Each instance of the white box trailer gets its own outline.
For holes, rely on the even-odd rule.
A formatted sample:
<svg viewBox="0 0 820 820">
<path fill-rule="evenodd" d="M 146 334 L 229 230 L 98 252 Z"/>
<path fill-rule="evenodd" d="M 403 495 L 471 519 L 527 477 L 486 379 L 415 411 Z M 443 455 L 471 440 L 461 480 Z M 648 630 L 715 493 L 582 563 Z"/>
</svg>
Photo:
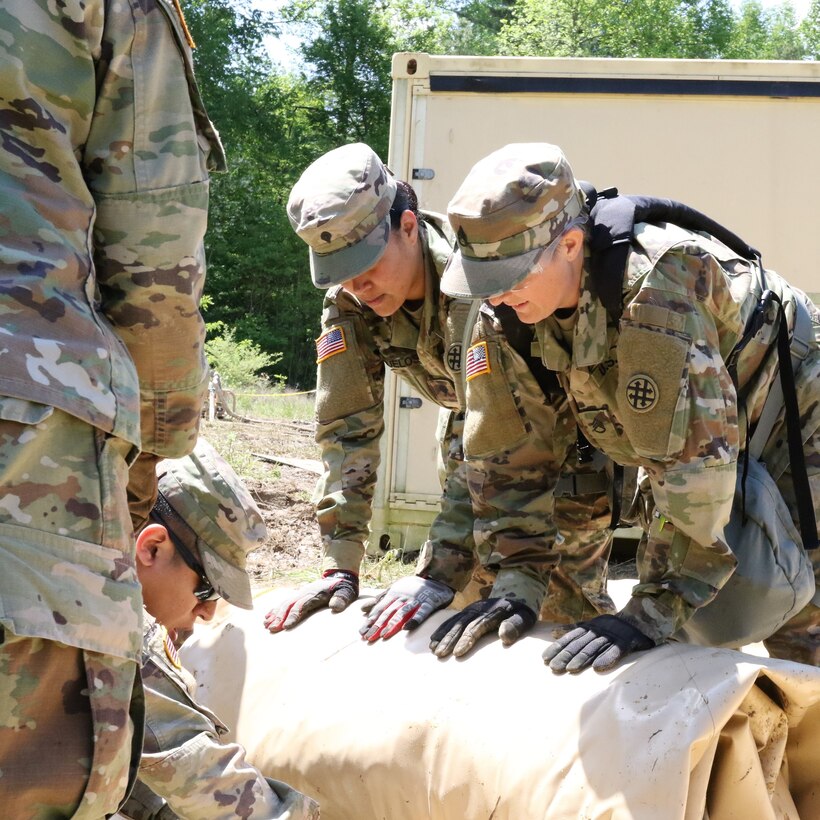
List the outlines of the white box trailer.
<svg viewBox="0 0 820 820">
<path fill-rule="evenodd" d="M 562 146 L 577 176 L 601 189 L 615 185 L 622 193 L 647 194 L 680 200 L 712 216 L 761 251 L 764 264 L 817 298 L 820 294 L 820 208 L 817 201 L 820 174 L 820 62 L 806 62 L 474 57 L 435 56 L 422 53 L 397 53 L 392 59 L 393 86 L 388 164 L 397 176 L 412 183 L 422 208 L 444 213 L 449 200 L 475 162 L 508 142 L 545 141 Z M 386 425 L 369 550 L 372 554 L 389 541 L 394 548 L 417 550 L 437 509 L 439 493 L 435 431 L 438 409 L 390 373 L 386 387 Z"/>
</svg>

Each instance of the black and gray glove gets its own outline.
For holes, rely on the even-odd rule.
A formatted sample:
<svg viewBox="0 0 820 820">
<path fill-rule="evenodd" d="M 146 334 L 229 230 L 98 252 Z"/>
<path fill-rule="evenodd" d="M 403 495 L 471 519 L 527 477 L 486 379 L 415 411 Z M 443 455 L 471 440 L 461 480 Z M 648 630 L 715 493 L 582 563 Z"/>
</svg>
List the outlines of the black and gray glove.
<svg viewBox="0 0 820 820">
<path fill-rule="evenodd" d="M 596 672 L 606 672 L 613 668 L 625 657 L 632 652 L 646 650 L 656 646 L 653 641 L 630 623 L 616 616 L 610 615 L 600 615 L 588 621 L 579 623 L 576 628 L 564 635 L 546 649 L 541 657 L 555 673 L 579 672 L 591 665 Z"/>
<path fill-rule="evenodd" d="M 414 575 L 403 578 L 394 583 L 376 599 L 363 605 L 362 610 L 368 613 L 366 624 L 359 631 L 365 640 L 372 642 L 381 638 L 386 639 L 391 637 L 403 628 L 409 630 L 416 628 L 435 611 L 449 605 L 454 597 L 454 590 L 444 583 Z"/>
<path fill-rule="evenodd" d="M 340 612 L 347 608 L 359 595 L 359 580 L 355 573 L 344 570 L 328 570 L 322 579 L 307 585 L 297 590 L 287 599 L 266 614 L 264 624 L 272 633 L 293 627 L 311 613 L 319 609 L 328 606 L 333 612 Z"/>
<path fill-rule="evenodd" d="M 453 653 L 457 658 L 469 652 L 481 636 L 497 629 L 499 638 L 505 646 L 511 645 L 535 624 L 537 616 L 530 607 L 520 601 L 503 598 L 490 598 L 486 600 L 472 603 L 460 612 L 444 621 L 431 635 L 430 648 L 436 656 L 443 658 Z"/>
</svg>

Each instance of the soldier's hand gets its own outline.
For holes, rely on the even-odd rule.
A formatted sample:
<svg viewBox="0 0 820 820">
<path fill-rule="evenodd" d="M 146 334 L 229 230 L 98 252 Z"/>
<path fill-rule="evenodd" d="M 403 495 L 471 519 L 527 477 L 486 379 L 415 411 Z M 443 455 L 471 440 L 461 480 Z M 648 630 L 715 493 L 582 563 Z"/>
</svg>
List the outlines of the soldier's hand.
<svg viewBox="0 0 820 820">
<path fill-rule="evenodd" d="M 360 633 L 366 641 L 372 642 L 381 638 L 386 639 L 391 637 L 403 628 L 409 630 L 414 629 L 425 620 L 435 611 L 449 605 L 454 597 L 454 590 L 443 583 L 418 576 L 408 576 L 394 583 L 374 601 L 364 605 L 362 609 L 368 612 L 367 620 Z"/>
<path fill-rule="evenodd" d="M 442 658 L 452 654 L 459 658 L 469 652 L 481 637 L 497 629 L 499 637 L 505 646 L 512 644 L 535 624 L 538 616 L 530 607 L 520 601 L 504 598 L 491 598 L 468 605 L 465 609 L 443 622 L 431 635 L 430 648 L 436 656 Z"/>
<path fill-rule="evenodd" d="M 320 580 L 307 585 L 297 590 L 288 598 L 266 614 L 264 624 L 272 633 L 293 627 L 311 613 L 326 606 L 335 612 L 340 612 L 347 608 L 358 596 L 359 590 L 358 576 L 352 572 L 344 570 L 329 570 Z"/>
<path fill-rule="evenodd" d="M 590 620 L 579 623 L 577 627 L 564 635 L 546 649 L 542 657 L 555 673 L 579 672 L 591 665 L 596 672 L 605 672 L 611 669 L 630 653 L 649 649 L 656 645 L 653 641 L 630 623 L 616 616 L 610 615 L 601 615 Z"/>
</svg>

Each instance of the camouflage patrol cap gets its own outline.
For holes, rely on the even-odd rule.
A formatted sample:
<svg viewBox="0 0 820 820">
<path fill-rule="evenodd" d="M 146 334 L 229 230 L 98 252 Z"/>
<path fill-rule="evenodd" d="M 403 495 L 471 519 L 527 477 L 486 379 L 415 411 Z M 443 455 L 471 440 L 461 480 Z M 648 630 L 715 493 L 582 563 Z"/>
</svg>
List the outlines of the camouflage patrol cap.
<svg viewBox="0 0 820 820">
<path fill-rule="evenodd" d="M 295 232 L 309 245 L 310 265 L 313 282 L 317 287 L 326 288 L 348 281 L 372 267 L 384 253 L 390 237 L 390 209 L 395 198 L 397 186 L 393 175 L 370 147 L 362 143 L 354 143 L 339 147 L 323 155 L 306 169 L 292 189 L 287 206 L 288 215 Z"/>
<path fill-rule="evenodd" d="M 448 205 L 448 218 L 457 238 L 457 248 L 451 256 L 441 281 L 441 289 L 449 295 L 467 298 L 486 298 L 509 290 L 526 278 L 541 251 L 556 239 L 582 211 L 585 200 L 567 160 L 559 147 L 545 143 L 514 143 L 501 148 L 475 164 Z"/>
<path fill-rule="evenodd" d="M 204 439 L 200 438 L 193 452 L 184 458 L 161 461 L 157 467 L 159 491 L 182 522 L 162 515 L 163 523 L 188 545 L 196 547 L 207 576 L 220 596 L 238 607 L 252 609 L 250 581 L 246 569 L 246 555 L 261 545 L 266 537 L 266 527 L 258 508 L 244 485 L 231 467 Z"/>
</svg>

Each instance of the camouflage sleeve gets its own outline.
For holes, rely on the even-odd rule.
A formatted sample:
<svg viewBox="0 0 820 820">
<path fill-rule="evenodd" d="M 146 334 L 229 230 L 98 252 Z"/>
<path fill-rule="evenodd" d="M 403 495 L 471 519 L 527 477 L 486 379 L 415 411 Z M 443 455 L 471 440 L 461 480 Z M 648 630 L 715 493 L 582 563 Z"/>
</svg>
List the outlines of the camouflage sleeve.
<svg viewBox="0 0 820 820">
<path fill-rule="evenodd" d="M 442 582 L 456 590 L 463 590 L 469 581 L 475 564 L 475 543 L 473 533 L 474 518 L 467 477 L 468 468 L 464 458 L 463 441 L 464 413 L 443 410 L 440 415 L 439 439 L 444 467 L 443 488 L 439 511 L 431 524 L 427 540 L 422 549 L 416 569 L 417 574 Z"/>
<path fill-rule="evenodd" d="M 738 410 L 735 389 L 720 351 L 732 349 L 734 338 L 725 332 L 722 316 L 729 314 L 734 303 L 724 272 L 713 255 L 675 252 L 666 255 L 625 310 L 618 347 L 618 403 L 625 432 L 649 475 L 655 507 L 639 569 L 640 580 L 623 614 L 657 642 L 674 633 L 697 608 L 708 603 L 731 576 L 737 559 L 723 540 L 723 530 L 730 517 L 735 487 L 739 442 Z M 705 293 L 703 300 L 691 296 Z"/>
<path fill-rule="evenodd" d="M 88 133 L 83 149 L 83 172 L 96 205 L 94 253 L 101 308 L 130 353 L 137 368 L 140 385 L 142 450 L 168 457 L 181 457 L 194 446 L 206 381 L 203 322 L 198 309 L 205 278 L 203 240 L 207 219 L 209 170 L 224 170 L 224 157 L 219 140 L 206 115 L 193 75 L 191 53 L 178 12 L 170 0 L 143 4 L 104 4 L 106 17 L 101 46 L 95 57 L 97 95 L 93 111 L 88 112 Z"/>
<path fill-rule="evenodd" d="M 246 760 L 244 749 L 237 744 L 220 742 L 217 728 L 207 711 L 196 707 L 154 661 L 148 660 L 143 668 L 146 703 L 145 741 L 138 776 L 143 786 L 164 800 L 165 804 L 156 803 L 160 817 L 169 816 L 170 811 L 181 817 L 193 817 L 205 820 L 218 820 L 250 815 L 285 820 L 313 820 L 319 816 L 315 801 L 277 781 L 270 781 Z"/>
<path fill-rule="evenodd" d="M 468 465 L 468 478 L 475 516 L 475 539 L 477 553 L 482 564 L 499 572 L 492 592 L 493 597 L 514 597 L 525 602 L 536 612 L 540 610 L 550 573 L 556 562 L 553 490 L 561 467 L 573 442 L 560 435 L 559 419 L 569 412 L 565 398 L 558 402 L 546 402 L 526 363 L 509 345 L 501 332 L 494 329 L 492 320 L 482 311 L 467 356 L 467 410 L 464 434 L 464 447 Z"/>
<path fill-rule="evenodd" d="M 316 344 L 318 365 L 316 409 L 317 425 L 316 440 L 321 449 L 324 471 L 318 482 L 314 498 L 316 512 L 324 547 L 323 570 L 343 569 L 358 573 L 369 531 L 376 474 L 380 459 L 379 442 L 384 429 L 384 363 L 377 354 L 371 331 L 362 314 L 341 291 L 330 291 L 325 303 L 320 334 Z"/>
</svg>

